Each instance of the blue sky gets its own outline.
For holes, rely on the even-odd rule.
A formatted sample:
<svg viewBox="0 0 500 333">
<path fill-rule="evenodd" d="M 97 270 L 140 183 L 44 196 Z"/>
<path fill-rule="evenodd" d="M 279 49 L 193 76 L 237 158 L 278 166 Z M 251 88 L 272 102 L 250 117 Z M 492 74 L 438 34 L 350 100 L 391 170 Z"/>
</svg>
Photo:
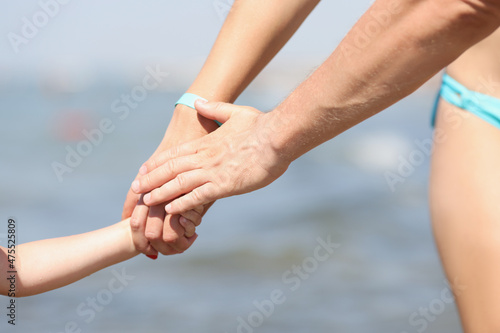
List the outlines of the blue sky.
<svg viewBox="0 0 500 333">
<path fill-rule="evenodd" d="M 53 68 L 63 69 L 74 74 L 105 68 L 115 71 L 124 71 L 142 67 L 146 63 L 157 62 L 180 63 L 183 67 L 192 64 L 200 65 L 207 54 L 222 24 L 215 5 L 224 5 L 232 0 L 194 0 L 172 1 L 148 0 L 142 1 L 118 0 L 96 1 L 65 0 L 68 4 L 60 5 L 55 14 L 45 24 L 41 5 L 53 3 L 57 0 L 23 1 L 4 1 L 0 15 L 0 70 L 4 73 L 34 73 Z M 319 62 L 331 52 L 355 21 L 369 5 L 369 0 L 353 2 L 323 0 L 296 35 L 276 59 L 275 63 L 282 61 L 306 61 Z M 13 33 L 21 37 L 25 18 L 32 22 L 37 19 L 44 24 L 25 44 L 19 44 L 19 52 L 15 53 L 9 38 Z"/>
</svg>

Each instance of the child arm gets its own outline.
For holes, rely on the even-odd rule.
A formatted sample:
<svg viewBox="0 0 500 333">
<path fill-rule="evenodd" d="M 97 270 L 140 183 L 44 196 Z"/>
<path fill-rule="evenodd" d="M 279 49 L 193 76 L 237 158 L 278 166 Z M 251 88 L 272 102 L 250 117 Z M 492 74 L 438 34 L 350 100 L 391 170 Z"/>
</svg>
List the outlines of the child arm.
<svg viewBox="0 0 500 333">
<path fill-rule="evenodd" d="M 132 241 L 129 223 L 128 219 L 105 228 L 82 234 L 52 239 L 43 240 L 22 244 L 16 247 L 15 260 L 15 296 L 20 297 L 38 294 L 70 284 L 106 267 L 131 258 L 139 253 L 135 248 Z M 12 274 L 8 274 L 10 264 L 7 249 L 0 246 L 0 294 L 5 295 L 9 294 L 10 282 L 7 278 Z"/>
</svg>

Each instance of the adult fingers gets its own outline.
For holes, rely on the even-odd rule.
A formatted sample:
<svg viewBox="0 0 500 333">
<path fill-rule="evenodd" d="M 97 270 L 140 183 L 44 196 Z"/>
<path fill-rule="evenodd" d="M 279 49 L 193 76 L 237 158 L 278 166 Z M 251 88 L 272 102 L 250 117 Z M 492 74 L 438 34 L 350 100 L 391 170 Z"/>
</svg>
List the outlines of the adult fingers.
<svg viewBox="0 0 500 333">
<path fill-rule="evenodd" d="M 173 200 L 167 205 L 165 207 L 166 212 L 170 214 L 179 214 L 193 209 L 198 206 L 202 205 L 207 204 L 221 198 L 220 194 L 215 185 L 211 183 L 206 183 L 194 189 L 190 192 L 178 198 Z"/>
<path fill-rule="evenodd" d="M 155 205 L 159 203 L 168 201 L 180 196 L 204 184 L 207 180 L 207 174 L 203 169 L 198 169 L 180 173 L 175 178 L 159 187 L 152 190 L 151 192 L 144 195 L 144 202 L 148 205 Z M 191 209 L 201 204 L 197 204 L 189 208 Z"/>
<path fill-rule="evenodd" d="M 181 173 L 199 168 L 200 162 L 199 157 L 193 154 L 193 155 L 184 156 L 167 160 L 161 165 L 160 165 L 153 170 L 146 174 L 138 176 L 132 183 L 131 188 L 135 193 L 145 193 L 157 188 L 171 180 Z M 151 203 L 146 201 L 147 204 L 155 204 L 163 201 L 155 201 L 155 203 Z"/>
<path fill-rule="evenodd" d="M 188 142 L 175 146 L 156 154 L 149 159 L 140 167 L 139 172 L 139 176 L 143 176 L 152 171 L 163 165 L 168 161 L 177 158 L 188 155 L 195 154 L 200 140 L 204 139 L 202 138 Z"/>
</svg>

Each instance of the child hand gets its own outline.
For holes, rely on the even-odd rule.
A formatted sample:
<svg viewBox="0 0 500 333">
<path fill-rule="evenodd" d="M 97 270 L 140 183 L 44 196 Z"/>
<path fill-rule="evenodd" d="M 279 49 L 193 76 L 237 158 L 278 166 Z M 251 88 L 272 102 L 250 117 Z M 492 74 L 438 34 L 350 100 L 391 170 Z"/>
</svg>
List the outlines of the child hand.
<svg viewBox="0 0 500 333">
<path fill-rule="evenodd" d="M 182 214 L 184 216 L 167 214 L 164 208 L 165 204 L 149 207 L 144 204 L 141 197 L 130 219 L 130 224 L 134 245 L 136 249 L 153 259 L 157 258 L 158 252 L 167 255 L 182 253 L 190 247 L 197 237 L 194 229 L 201 223 L 201 219 L 205 209 L 201 206 Z"/>
<path fill-rule="evenodd" d="M 185 236 L 189 238 L 195 235 L 195 228 L 201 224 L 202 218 L 204 211 L 204 206 L 201 205 L 189 211 L 180 214 L 179 223 L 184 227 L 185 231 Z"/>
</svg>

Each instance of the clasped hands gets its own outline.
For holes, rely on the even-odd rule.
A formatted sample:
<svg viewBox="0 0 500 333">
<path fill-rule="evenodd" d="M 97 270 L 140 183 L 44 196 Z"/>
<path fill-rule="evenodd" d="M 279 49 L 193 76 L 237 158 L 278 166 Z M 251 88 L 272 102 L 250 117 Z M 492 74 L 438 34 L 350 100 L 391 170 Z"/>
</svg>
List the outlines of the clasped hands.
<svg viewBox="0 0 500 333">
<path fill-rule="evenodd" d="M 197 112 L 203 117 L 223 123 L 221 127 L 203 137 L 170 148 L 153 155 L 140 169 L 138 175 L 132 184 L 130 195 L 140 195 L 140 199 L 132 213 L 131 226 L 134 243 L 139 250 L 155 260 L 158 253 L 167 254 L 182 253 L 193 244 L 197 236 L 194 228 L 201 223 L 202 216 L 215 200 L 234 195 L 250 192 L 266 186 L 283 174 L 291 161 L 285 160 L 273 146 L 273 142 L 279 128 L 271 121 L 272 113 L 263 113 L 253 108 L 217 102 L 204 102 L 199 100 L 195 104 Z"/>
</svg>

